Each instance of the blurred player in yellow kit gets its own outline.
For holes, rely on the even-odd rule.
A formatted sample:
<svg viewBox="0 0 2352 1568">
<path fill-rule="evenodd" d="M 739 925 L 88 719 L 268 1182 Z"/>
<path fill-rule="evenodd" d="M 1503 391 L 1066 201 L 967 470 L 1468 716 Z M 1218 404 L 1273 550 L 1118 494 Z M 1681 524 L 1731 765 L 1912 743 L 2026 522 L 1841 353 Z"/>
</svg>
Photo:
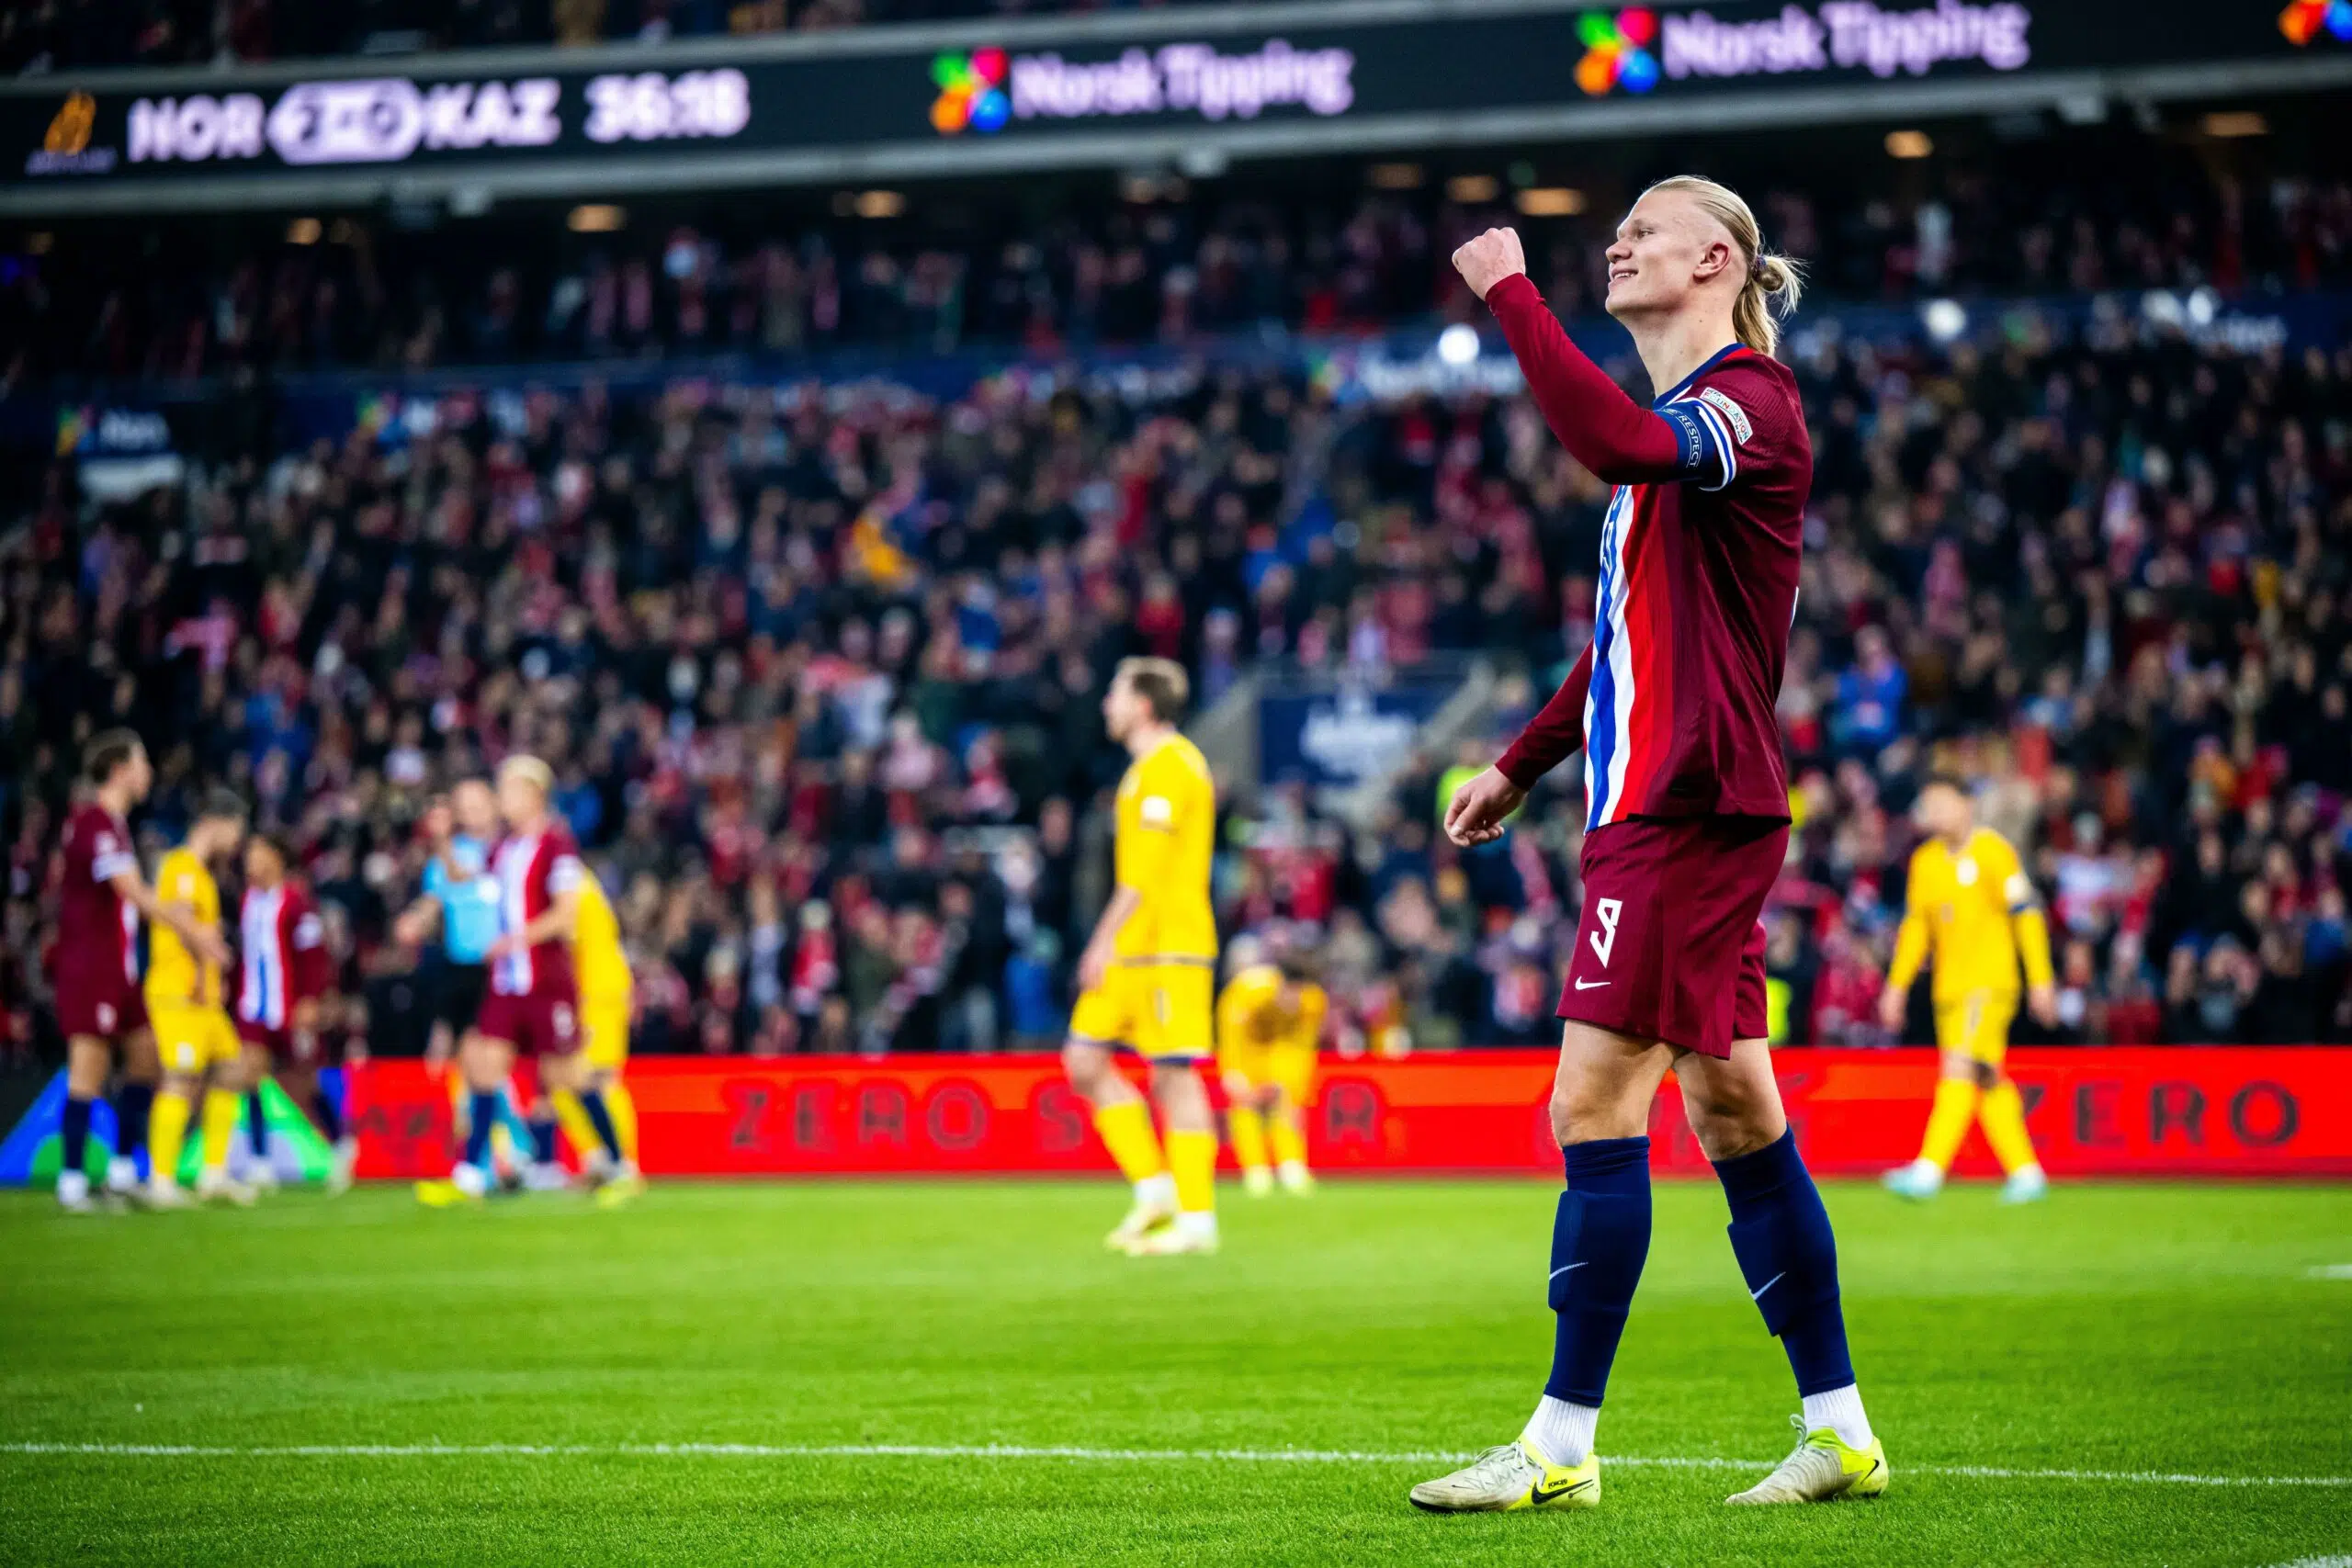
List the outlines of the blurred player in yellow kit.
<svg viewBox="0 0 2352 1568">
<path fill-rule="evenodd" d="M 1079 963 L 1080 994 L 1074 1008 L 1063 1059 L 1070 1083 L 1093 1107 L 1096 1129 L 1134 1190 L 1131 1209 L 1106 1244 L 1136 1256 L 1214 1251 L 1218 1242 L 1214 1201 L 1217 1141 L 1211 1105 L 1196 1065 L 1213 1055 L 1212 1013 L 1216 942 L 1209 886 L 1215 824 L 1215 791 L 1205 758 L 1174 726 L 1190 693 L 1182 667 L 1164 659 L 1127 659 L 1119 666 L 1102 704 L 1107 731 L 1133 758 L 1116 792 L 1115 888 Z M 1130 1046 L 1149 1064 L 1151 1094 L 1166 1123 L 1165 1156 L 1147 1102 L 1116 1067 L 1114 1050 Z"/>
<path fill-rule="evenodd" d="M 1278 1178 L 1285 1190 L 1302 1197 L 1312 1190 L 1301 1119 L 1304 1107 L 1311 1103 L 1317 1050 L 1328 1009 L 1327 994 L 1306 975 L 1303 960 L 1288 955 L 1275 962 L 1250 962 L 1236 969 L 1216 1004 L 1218 1062 L 1228 1101 L 1227 1122 L 1247 1192 L 1255 1197 L 1271 1193 Z"/>
<path fill-rule="evenodd" d="M 248 1086 L 238 1032 L 226 1008 L 220 965 L 198 958 L 167 924 L 154 924 L 143 990 L 164 1074 L 150 1116 L 150 1203 L 158 1208 L 182 1207 L 191 1202 L 176 1180 L 191 1116 L 202 1094 L 201 1162 L 196 1197 L 251 1204 L 254 1192 L 227 1174 L 229 1150 Z M 154 884 L 158 899 L 181 908 L 206 930 L 219 929 L 221 898 L 210 866 L 233 854 L 245 831 L 246 813 L 242 798 L 224 790 L 208 794 L 184 842 L 163 857 Z"/>
<path fill-rule="evenodd" d="M 599 1179 L 598 1201 L 607 1205 L 621 1204 L 642 1191 L 645 1185 L 638 1163 L 638 1129 L 634 1105 L 623 1079 L 627 1061 L 632 995 L 631 976 L 616 916 L 597 877 L 582 865 L 571 944 L 583 1043 L 582 1064 L 587 1087 L 602 1093 L 621 1146 L 621 1159 L 613 1166 L 578 1095 L 567 1090 L 554 1097 L 558 1114 L 575 1150 L 584 1151 L 591 1170 Z"/>
<path fill-rule="evenodd" d="M 2003 1201 L 2030 1203 L 2046 1194 L 2047 1179 L 2035 1156 L 2018 1089 L 2003 1071 L 2009 1026 L 2018 1008 L 2020 957 L 2032 1014 L 2047 1026 L 2057 1021 L 2047 921 L 2013 847 L 1998 834 L 1975 824 L 1972 801 L 1958 783 L 1938 778 L 1922 790 L 1915 816 L 1928 836 L 1910 860 L 1906 908 L 1881 1006 L 1882 1022 L 1899 1030 L 1911 985 L 1932 950 L 1934 968 L 1932 996 L 1942 1072 L 1919 1156 L 1883 1178 L 1890 1190 L 1922 1201 L 1937 1194 L 1973 1119 L 1978 1121 L 2007 1176 Z"/>
</svg>

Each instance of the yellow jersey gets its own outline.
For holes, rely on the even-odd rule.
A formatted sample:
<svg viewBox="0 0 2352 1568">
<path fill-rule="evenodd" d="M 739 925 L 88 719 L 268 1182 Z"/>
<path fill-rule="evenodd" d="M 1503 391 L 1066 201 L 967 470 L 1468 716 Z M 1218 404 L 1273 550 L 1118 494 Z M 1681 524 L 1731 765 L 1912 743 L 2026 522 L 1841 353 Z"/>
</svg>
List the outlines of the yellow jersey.
<svg viewBox="0 0 2352 1568">
<path fill-rule="evenodd" d="M 1269 1048 L 1285 1046 L 1314 1050 L 1319 1042 L 1328 1008 L 1328 997 L 1319 986 L 1304 982 L 1298 985 L 1295 1008 L 1285 1009 L 1281 1001 L 1284 977 L 1274 964 L 1255 964 L 1238 971 L 1229 981 L 1216 1004 L 1219 1049 L 1228 1052 L 1247 1047 Z"/>
<path fill-rule="evenodd" d="M 2047 922 L 2014 848 L 1990 829 L 1976 828 L 1956 854 L 1941 838 L 1931 838 L 1916 851 L 1909 864 L 1905 913 L 1898 933 L 1889 986 L 1906 990 L 1932 949 L 1934 964 L 1933 998 L 1940 1004 L 1982 992 L 2017 994 L 2020 956 L 2028 985 L 2051 984 L 2052 974 Z"/>
<path fill-rule="evenodd" d="M 175 931 L 158 921 L 152 926 L 144 995 L 151 1005 L 220 1005 L 223 998 L 218 965 L 198 960 Z M 185 846 L 169 851 L 158 867 L 154 891 L 163 902 L 187 905 L 200 924 L 217 931 L 220 919 L 220 895 L 215 878 L 198 857 Z"/>
<path fill-rule="evenodd" d="M 1142 903 L 1118 931 L 1114 951 L 1120 961 L 1214 960 L 1217 948 L 1210 893 L 1210 873 L 1215 825 L 1215 791 L 1208 766 L 1198 747 L 1180 734 L 1170 734 L 1128 767 L 1116 790 L 1115 874 L 1118 885 L 1139 894 Z"/>
<path fill-rule="evenodd" d="M 572 944 L 577 989 L 582 998 L 628 997 L 631 989 L 631 976 L 616 914 L 596 876 L 583 866 L 579 882 Z"/>
</svg>

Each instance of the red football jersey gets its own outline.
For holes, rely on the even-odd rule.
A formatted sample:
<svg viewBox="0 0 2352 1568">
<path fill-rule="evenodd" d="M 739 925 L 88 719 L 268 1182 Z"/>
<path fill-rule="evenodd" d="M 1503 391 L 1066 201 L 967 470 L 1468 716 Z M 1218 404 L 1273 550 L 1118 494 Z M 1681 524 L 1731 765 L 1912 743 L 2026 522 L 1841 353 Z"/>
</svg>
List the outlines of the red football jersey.
<svg viewBox="0 0 2352 1568">
<path fill-rule="evenodd" d="M 1721 352 L 1653 404 L 1681 434 L 1690 478 L 1617 487 L 1604 523 L 1585 741 L 1589 829 L 1636 816 L 1731 814 L 1787 818 L 1788 788 L 1775 705 L 1782 680 L 1797 593 L 1804 513 L 1813 473 L 1810 443 L 1792 372 L 1767 355 L 1736 344 Z"/>
<path fill-rule="evenodd" d="M 492 873 L 499 884 L 502 930 L 515 934 L 549 909 L 560 895 L 578 886 L 582 868 L 569 831 L 551 820 L 536 835 L 508 837 L 499 844 L 492 857 Z M 561 934 L 497 961 L 491 980 L 494 991 L 508 996 L 570 996 L 574 988 L 574 971 L 567 942 Z"/>
<path fill-rule="evenodd" d="M 1581 743 L 1585 748 L 1589 829 L 1643 816 L 1743 815 L 1788 818 L 1785 765 L 1775 712 L 1794 611 L 1812 456 L 1794 375 L 1774 359 L 1736 343 L 1722 349 L 1643 411 L 1577 350 L 1530 281 L 1519 275 L 1499 280 L 1487 294 L 1547 423 L 1574 455 L 1616 484 L 1604 525 L 1593 641 L 1560 690 L 1498 761 L 1498 769 L 1524 789 Z"/>
<path fill-rule="evenodd" d="M 138 863 L 128 828 L 119 818 L 93 802 L 78 807 L 67 819 L 60 849 L 57 937 L 52 966 L 59 976 L 88 983 L 119 978 L 136 986 L 138 909 L 116 892 L 111 879 L 125 872 L 137 872 Z"/>
<path fill-rule="evenodd" d="M 321 996 L 328 987 L 330 966 L 323 939 L 323 924 L 305 888 L 288 879 L 274 889 L 246 888 L 239 912 L 242 979 L 238 1012 L 242 1020 L 276 1031 L 289 1027 L 295 1004 Z"/>
</svg>

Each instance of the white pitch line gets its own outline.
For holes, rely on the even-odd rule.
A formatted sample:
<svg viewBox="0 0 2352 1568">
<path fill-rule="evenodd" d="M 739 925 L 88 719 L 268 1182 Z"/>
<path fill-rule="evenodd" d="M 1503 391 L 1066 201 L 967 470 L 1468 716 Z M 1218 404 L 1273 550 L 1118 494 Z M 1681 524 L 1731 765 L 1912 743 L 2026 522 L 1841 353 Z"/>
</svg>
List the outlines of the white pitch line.
<svg viewBox="0 0 2352 1568">
<path fill-rule="evenodd" d="M 892 1458 L 1175 1463 L 1436 1464 L 1464 1462 L 1474 1455 L 1439 1451 L 1375 1451 L 1289 1449 L 1170 1450 L 1067 1446 L 865 1444 L 798 1445 L 696 1442 L 594 1444 L 388 1444 L 242 1446 L 168 1444 L 0 1442 L 0 1454 L 107 1458 L 337 1458 L 540 1457 L 621 1458 L 650 1457 L 781 1459 L 817 1458 Z M 2234 1487 L 2352 1488 L 2352 1476 L 2233 1476 L 2160 1472 L 1905 1464 L 1903 1472 L 1962 1478 Z M 1711 1457 L 1606 1455 L 1603 1461 L 1613 1467 L 1747 1471 L 1768 1468 L 1772 1461 Z M 2352 1559 L 2317 1559 L 2285 1568 L 2352 1568 Z"/>
<path fill-rule="evenodd" d="M 2352 1263 L 2315 1266 L 2309 1270 L 2310 1277 L 2316 1279 L 2352 1280 Z M 2310 1562 L 2320 1563 L 2325 1568 L 2332 1560 L 2315 1559 Z M 2352 1565 L 2352 1557 L 2333 1561 Z M 2304 1568 L 2304 1564 L 2289 1564 L 2285 1568 Z"/>
</svg>

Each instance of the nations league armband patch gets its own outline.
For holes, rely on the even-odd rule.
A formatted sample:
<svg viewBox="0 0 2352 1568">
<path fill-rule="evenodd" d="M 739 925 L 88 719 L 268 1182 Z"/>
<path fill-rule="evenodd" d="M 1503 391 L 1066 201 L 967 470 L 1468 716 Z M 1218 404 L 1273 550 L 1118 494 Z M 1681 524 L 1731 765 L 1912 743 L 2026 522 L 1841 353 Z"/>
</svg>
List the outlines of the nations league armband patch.
<svg viewBox="0 0 2352 1568">
<path fill-rule="evenodd" d="M 1710 387 L 1700 389 L 1698 398 L 1716 410 L 1729 423 L 1737 443 L 1742 446 L 1748 444 L 1753 433 L 1749 420 L 1736 401 L 1716 388 Z"/>
</svg>

